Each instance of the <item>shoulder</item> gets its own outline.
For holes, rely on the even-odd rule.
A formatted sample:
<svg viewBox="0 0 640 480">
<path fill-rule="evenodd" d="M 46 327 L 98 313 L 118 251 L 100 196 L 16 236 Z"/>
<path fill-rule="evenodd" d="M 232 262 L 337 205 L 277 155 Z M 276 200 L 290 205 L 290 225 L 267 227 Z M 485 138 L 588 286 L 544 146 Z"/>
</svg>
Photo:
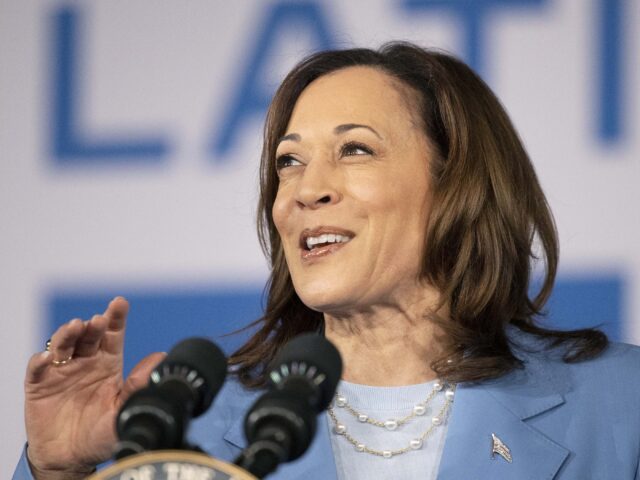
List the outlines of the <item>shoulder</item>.
<svg viewBox="0 0 640 480">
<path fill-rule="evenodd" d="M 593 379 L 594 374 L 598 378 L 607 379 L 611 382 L 635 383 L 637 387 L 640 382 L 640 347 L 624 343 L 610 342 L 609 346 L 599 355 L 589 360 L 568 364 L 571 365 L 577 377 L 586 379 L 589 378 Z"/>
<path fill-rule="evenodd" d="M 630 401 L 640 402 L 640 347 L 621 343 L 611 342 L 606 349 L 600 355 L 584 361 L 569 363 L 564 362 L 555 368 L 566 372 L 572 388 L 567 394 L 589 393 L 609 402 L 616 401 L 612 396 L 617 397 L 617 403 L 623 404 Z M 552 356 L 552 361 L 547 360 L 549 369 L 554 367 L 561 360 Z"/>
<path fill-rule="evenodd" d="M 538 388 L 559 393 L 575 411 L 584 410 L 591 413 L 601 415 L 603 411 L 620 408 L 623 415 L 635 415 L 629 410 L 628 405 L 640 403 L 640 347 L 624 343 L 610 342 L 606 349 L 598 355 L 586 360 L 568 363 L 562 359 L 566 349 L 562 347 L 550 348 L 538 339 L 525 334 L 520 334 L 513 352 L 524 362 L 524 368 L 521 374 L 526 378 L 525 382 Z M 637 419 L 640 423 L 640 410 Z"/>
<path fill-rule="evenodd" d="M 569 374 L 576 381 L 588 380 L 592 383 L 596 378 L 609 383 L 635 383 L 640 386 L 640 347 L 626 343 L 610 342 L 603 352 L 586 360 L 568 363 L 562 359 L 567 350 L 564 346 L 551 347 L 543 340 L 528 334 L 518 333 L 511 335 L 515 353 L 524 363 L 526 368 L 536 370 L 537 366 L 547 371 Z"/>
</svg>

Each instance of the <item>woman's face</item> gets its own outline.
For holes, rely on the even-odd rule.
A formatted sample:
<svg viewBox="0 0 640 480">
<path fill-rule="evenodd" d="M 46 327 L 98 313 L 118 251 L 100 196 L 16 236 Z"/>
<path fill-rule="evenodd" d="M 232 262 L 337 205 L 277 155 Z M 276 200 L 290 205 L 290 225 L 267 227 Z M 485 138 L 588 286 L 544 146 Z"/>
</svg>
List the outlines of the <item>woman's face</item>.
<svg viewBox="0 0 640 480">
<path fill-rule="evenodd" d="M 274 222 L 281 237 L 287 263 L 296 291 L 303 302 L 314 310 L 336 314 L 360 311 L 413 299 L 418 289 L 424 236 L 431 203 L 430 177 L 428 169 L 431 149 L 416 112 L 410 105 L 414 95 L 389 75 L 371 67 L 349 67 L 321 77 L 307 87 L 297 101 L 285 134 L 277 147 L 276 160 L 279 171 L 279 187 L 273 210 Z"/>
</svg>

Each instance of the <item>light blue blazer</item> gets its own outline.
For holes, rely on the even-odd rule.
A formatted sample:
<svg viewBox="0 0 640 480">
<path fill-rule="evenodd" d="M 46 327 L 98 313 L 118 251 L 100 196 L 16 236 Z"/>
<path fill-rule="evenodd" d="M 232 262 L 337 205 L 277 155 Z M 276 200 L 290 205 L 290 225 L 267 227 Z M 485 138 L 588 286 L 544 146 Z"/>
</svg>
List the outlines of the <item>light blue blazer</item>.
<svg viewBox="0 0 640 480">
<path fill-rule="evenodd" d="M 563 363 L 556 353 L 535 353 L 528 351 L 536 347 L 522 335 L 524 348 L 516 350 L 516 354 L 525 361 L 525 368 L 511 373 L 496 380 L 473 384 L 460 384 L 457 389 L 438 476 L 438 480 L 640 480 L 640 347 L 613 343 L 605 353 L 593 360 L 571 364 Z M 228 381 L 209 412 L 202 418 L 193 422 L 191 439 L 216 458 L 232 461 L 246 445 L 243 433 L 244 414 L 261 392 L 248 391 L 234 381 Z M 335 480 L 337 476 L 326 418 L 323 414 L 318 417 L 318 432 L 308 452 L 297 461 L 280 467 L 269 479 Z M 496 435 L 510 450 L 512 458 L 511 464 L 497 454 L 492 457 L 492 434 Z M 31 478 L 23 455 L 13 480 L 26 480 Z"/>
</svg>

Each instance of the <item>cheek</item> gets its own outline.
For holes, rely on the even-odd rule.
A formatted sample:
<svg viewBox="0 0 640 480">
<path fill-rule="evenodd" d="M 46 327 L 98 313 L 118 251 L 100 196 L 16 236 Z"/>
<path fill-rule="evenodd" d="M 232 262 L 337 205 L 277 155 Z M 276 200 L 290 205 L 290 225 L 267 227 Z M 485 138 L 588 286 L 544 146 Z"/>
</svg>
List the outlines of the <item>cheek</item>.
<svg viewBox="0 0 640 480">
<path fill-rule="evenodd" d="M 419 177 L 417 173 L 412 176 L 400 175 L 390 175 L 383 181 L 378 181 L 359 191 L 359 197 L 368 205 L 367 212 L 370 217 L 371 226 L 375 231 L 375 240 L 382 243 L 387 250 L 391 244 L 391 251 L 402 245 L 396 253 L 400 255 L 403 250 L 410 249 L 415 252 L 422 248 L 424 236 L 431 206 L 431 194 L 426 180 Z"/>
<path fill-rule="evenodd" d="M 279 189 L 271 211 L 273 220 L 275 225 L 278 232 L 281 236 L 285 233 L 286 229 L 286 221 L 288 217 L 288 210 L 287 203 L 284 198 Z"/>
<path fill-rule="evenodd" d="M 281 241 L 282 246 L 286 255 L 288 256 L 297 250 L 298 242 L 297 238 L 292 238 L 292 233 L 296 233 L 292 211 L 290 198 L 279 189 L 272 208 L 272 215 L 273 221 Z"/>
<path fill-rule="evenodd" d="M 405 182 L 393 175 L 380 175 L 375 178 L 359 179 L 361 181 L 351 183 L 351 192 L 358 205 L 362 206 L 368 215 L 376 216 L 392 224 L 401 220 L 398 215 L 404 218 L 415 213 L 409 210 L 415 208 L 424 196 L 424 192 L 417 192 L 414 185 L 410 182 Z"/>
</svg>

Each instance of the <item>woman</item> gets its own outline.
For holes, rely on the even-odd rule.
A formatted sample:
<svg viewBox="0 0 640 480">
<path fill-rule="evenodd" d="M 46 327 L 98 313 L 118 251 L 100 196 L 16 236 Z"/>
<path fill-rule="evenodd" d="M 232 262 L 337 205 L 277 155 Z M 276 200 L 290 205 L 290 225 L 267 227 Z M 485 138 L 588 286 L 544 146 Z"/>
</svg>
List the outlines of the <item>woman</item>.
<svg viewBox="0 0 640 480">
<path fill-rule="evenodd" d="M 398 42 L 376 51 L 360 49 L 316 54 L 298 65 L 283 82 L 268 112 L 262 158 L 259 233 L 272 265 L 267 307 L 256 334 L 230 358 L 236 380 L 227 383 L 209 414 L 194 425 L 193 438 L 215 457 L 232 460 L 243 446 L 242 417 L 264 383 L 265 367 L 281 346 L 301 332 L 322 331 L 341 351 L 345 368 L 339 392 L 308 453 L 297 462 L 281 468 L 272 478 L 559 478 L 639 478 L 640 422 L 638 384 L 639 351 L 631 346 L 608 345 L 605 335 L 593 330 L 562 332 L 543 329 L 534 323 L 552 289 L 557 263 L 557 243 L 553 220 L 531 164 L 505 112 L 491 91 L 468 67 L 448 56 Z M 81 478 L 107 457 L 114 442 L 113 417 L 125 397 L 142 384 L 161 354 L 150 355 L 122 384 L 122 342 L 128 303 L 117 297 L 102 314 L 84 323 L 75 319 L 52 335 L 51 352 L 32 357 L 26 380 L 27 451 L 14 478 L 61 478 Z M 534 238 L 547 263 L 540 293 L 529 298 Z"/>
</svg>

